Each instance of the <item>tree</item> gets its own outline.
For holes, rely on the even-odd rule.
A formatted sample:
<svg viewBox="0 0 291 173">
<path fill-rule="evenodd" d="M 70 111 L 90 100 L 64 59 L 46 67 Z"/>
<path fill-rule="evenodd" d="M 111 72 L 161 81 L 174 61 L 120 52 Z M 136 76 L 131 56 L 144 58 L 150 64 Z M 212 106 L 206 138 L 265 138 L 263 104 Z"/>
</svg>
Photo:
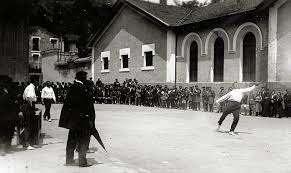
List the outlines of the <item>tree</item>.
<svg viewBox="0 0 291 173">
<path fill-rule="evenodd" d="M 202 7 L 207 5 L 208 3 L 206 2 L 202 3 L 197 0 L 191 0 L 186 2 L 184 1 L 181 3 L 178 2 L 178 0 L 174 0 L 175 4 L 182 7 L 186 8 L 190 8 L 190 9 Z"/>
</svg>

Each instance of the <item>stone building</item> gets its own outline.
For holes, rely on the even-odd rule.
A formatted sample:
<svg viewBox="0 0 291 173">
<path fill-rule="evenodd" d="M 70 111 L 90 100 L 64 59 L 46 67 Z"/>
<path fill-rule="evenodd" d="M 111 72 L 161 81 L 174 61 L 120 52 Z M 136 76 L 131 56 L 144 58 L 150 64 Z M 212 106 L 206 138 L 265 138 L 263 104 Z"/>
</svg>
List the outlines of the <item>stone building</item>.
<svg viewBox="0 0 291 173">
<path fill-rule="evenodd" d="M 34 76 L 38 78 L 40 82 L 48 81 L 57 82 L 73 82 L 76 72 L 81 70 L 88 71 L 89 77 L 91 74 L 91 57 L 83 58 L 78 58 L 78 50 L 76 44 L 78 37 L 75 35 L 67 35 L 66 37 L 62 38 L 54 34 L 49 32 L 43 28 L 39 27 L 32 27 L 30 36 L 29 47 L 29 72 L 30 76 Z"/>
<path fill-rule="evenodd" d="M 291 1 L 285 0 L 228 0 L 220 1 L 198 9 L 188 9 L 168 5 L 164 3 L 158 4 L 150 3 L 138 0 L 122 0 L 115 5 L 116 12 L 110 23 L 96 34 L 91 40 L 89 44 L 92 48 L 92 75 L 110 83 L 116 78 L 122 79 L 127 78 L 136 78 L 143 83 L 164 83 L 171 84 L 176 83 L 185 85 L 190 84 L 217 85 L 225 85 L 237 81 L 246 85 L 252 82 L 265 82 L 272 87 L 281 87 L 290 84 L 291 79 L 290 70 L 291 61 L 289 57 L 291 43 L 291 17 Z"/>
</svg>

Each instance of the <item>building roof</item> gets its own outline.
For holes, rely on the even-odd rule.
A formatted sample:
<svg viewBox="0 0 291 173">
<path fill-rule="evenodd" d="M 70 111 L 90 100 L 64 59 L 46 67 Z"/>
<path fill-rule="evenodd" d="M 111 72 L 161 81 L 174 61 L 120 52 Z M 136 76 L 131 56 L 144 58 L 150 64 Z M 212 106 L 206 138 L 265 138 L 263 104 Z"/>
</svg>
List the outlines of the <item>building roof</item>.
<svg viewBox="0 0 291 173">
<path fill-rule="evenodd" d="M 189 24 L 196 23 L 208 20 L 226 16 L 246 12 L 251 11 L 261 7 L 263 8 L 278 0 L 227 0 L 223 2 L 214 3 L 207 6 L 193 9 L 190 9 L 177 6 L 168 5 L 152 3 L 141 0 L 119 0 L 115 5 L 117 12 L 120 8 L 120 4 L 124 5 L 124 4 L 129 6 L 144 14 L 153 19 L 163 24 L 168 27 L 174 27 L 181 26 Z M 106 30 L 106 27 L 99 30 L 89 41 L 88 46 L 92 46 L 93 42 L 97 39 L 102 36 L 102 31 Z"/>
<path fill-rule="evenodd" d="M 192 12 L 181 21 L 179 22 L 179 26 L 203 21 L 217 18 L 222 17 L 229 15 L 241 13 L 257 9 L 258 7 L 264 3 L 271 3 L 275 1 L 276 0 L 225 0 L 227 1 L 210 4 L 208 6 L 202 7 L 192 11 Z"/>
<path fill-rule="evenodd" d="M 168 26 L 176 26 L 176 24 L 186 16 L 191 10 L 187 8 L 180 7 L 171 5 L 167 5 L 152 3 L 139 0 L 126 0 L 124 1 L 132 5 L 133 5 L 143 11 L 149 15 L 161 21 Z"/>
</svg>

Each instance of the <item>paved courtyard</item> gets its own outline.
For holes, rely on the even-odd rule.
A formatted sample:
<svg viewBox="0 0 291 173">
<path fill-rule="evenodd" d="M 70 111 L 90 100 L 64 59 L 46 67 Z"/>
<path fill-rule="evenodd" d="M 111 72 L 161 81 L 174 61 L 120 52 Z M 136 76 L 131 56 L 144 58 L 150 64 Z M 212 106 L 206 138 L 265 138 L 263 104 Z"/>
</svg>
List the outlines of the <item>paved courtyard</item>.
<svg viewBox="0 0 291 173">
<path fill-rule="evenodd" d="M 237 128 L 238 136 L 231 136 L 223 132 L 219 133 L 215 131 L 218 119 L 221 114 L 167 109 L 129 106 L 123 105 L 96 105 L 96 125 L 108 150 L 108 154 L 104 152 L 93 138 L 91 140 L 90 148 L 97 151 L 92 154 L 88 154 L 89 162 L 95 164 L 91 167 L 87 168 L 80 168 L 76 166 L 64 166 L 65 158 L 65 149 L 67 134 L 67 130 L 58 127 L 58 121 L 60 113 L 61 105 L 53 105 L 52 110 L 52 122 L 43 121 L 43 127 L 42 131 L 45 135 L 42 144 L 38 149 L 30 151 L 24 151 L 20 149 L 3 157 L 0 157 L 0 173 L 69 173 L 89 172 L 115 173 L 146 173 L 150 172 L 157 173 L 244 173 L 248 172 L 253 173 L 291 173 L 291 119 L 279 119 L 242 116 Z M 222 127 L 222 131 L 228 131 L 232 120 L 232 116 L 228 116 Z"/>
</svg>

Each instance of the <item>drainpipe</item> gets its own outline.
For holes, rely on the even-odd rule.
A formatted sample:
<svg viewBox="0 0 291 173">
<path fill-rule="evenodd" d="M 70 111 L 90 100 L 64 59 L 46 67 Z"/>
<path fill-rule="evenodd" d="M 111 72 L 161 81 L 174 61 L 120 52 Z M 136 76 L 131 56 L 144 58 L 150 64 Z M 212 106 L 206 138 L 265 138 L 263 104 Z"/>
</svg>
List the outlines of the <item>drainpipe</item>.
<svg viewBox="0 0 291 173">
<path fill-rule="evenodd" d="M 176 87 L 177 79 L 177 34 L 175 31 L 175 38 L 176 36 L 175 43 L 175 82 L 174 86 Z"/>
</svg>

